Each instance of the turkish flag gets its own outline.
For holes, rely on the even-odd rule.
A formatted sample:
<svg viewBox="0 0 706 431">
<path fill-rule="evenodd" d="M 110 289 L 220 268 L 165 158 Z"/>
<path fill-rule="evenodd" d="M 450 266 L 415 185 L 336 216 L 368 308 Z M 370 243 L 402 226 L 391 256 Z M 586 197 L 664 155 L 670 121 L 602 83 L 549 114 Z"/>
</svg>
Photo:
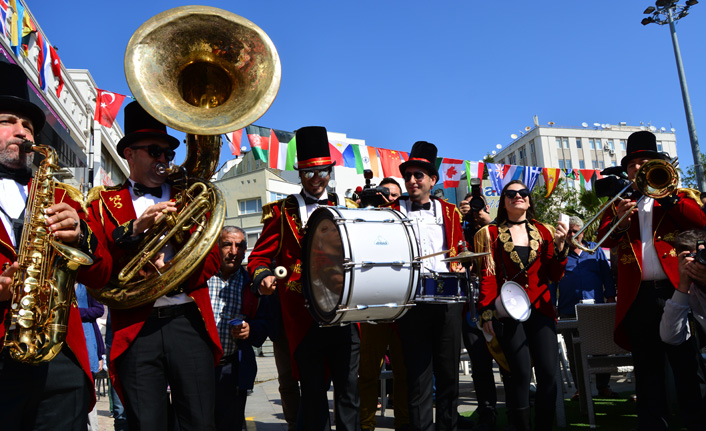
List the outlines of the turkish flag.
<svg viewBox="0 0 706 431">
<path fill-rule="evenodd" d="M 59 97 L 64 85 L 64 81 L 61 72 L 61 62 L 59 57 L 54 47 L 53 46 L 49 46 L 50 51 L 51 67 L 53 73 L 59 83 L 58 87 L 56 89 L 57 97 Z"/>
<path fill-rule="evenodd" d="M 105 127 L 112 127 L 122 103 L 126 96 L 100 89 L 96 89 L 97 91 L 95 120 Z"/>
</svg>

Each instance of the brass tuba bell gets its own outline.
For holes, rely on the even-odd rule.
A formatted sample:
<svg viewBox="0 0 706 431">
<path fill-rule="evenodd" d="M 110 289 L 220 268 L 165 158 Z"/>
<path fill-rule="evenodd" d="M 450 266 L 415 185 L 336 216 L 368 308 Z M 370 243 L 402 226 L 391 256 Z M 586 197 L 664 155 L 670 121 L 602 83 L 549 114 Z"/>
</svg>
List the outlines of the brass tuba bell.
<svg viewBox="0 0 706 431">
<path fill-rule="evenodd" d="M 277 94 L 281 78 L 281 66 L 278 54 L 271 40 L 257 25 L 242 17 L 221 9 L 205 6 L 184 6 L 165 11 L 146 21 L 131 37 L 125 53 L 125 72 L 127 81 L 135 98 L 150 115 L 171 128 L 187 133 L 187 154 L 183 165 L 175 171 L 182 172 L 187 179 L 176 198 L 177 212 L 163 217 L 149 230 L 134 256 L 117 277 L 112 279 L 110 285 L 91 293 L 103 303 L 117 309 L 132 308 L 152 301 L 183 284 L 210 252 L 219 236 L 225 217 L 225 203 L 221 192 L 208 181 L 217 168 L 222 143 L 220 135 L 241 129 L 255 121 L 267 111 Z M 174 257 L 155 273 L 146 277 L 139 276 L 139 269 L 148 264 L 168 241 L 178 242 L 179 250 Z"/>
</svg>

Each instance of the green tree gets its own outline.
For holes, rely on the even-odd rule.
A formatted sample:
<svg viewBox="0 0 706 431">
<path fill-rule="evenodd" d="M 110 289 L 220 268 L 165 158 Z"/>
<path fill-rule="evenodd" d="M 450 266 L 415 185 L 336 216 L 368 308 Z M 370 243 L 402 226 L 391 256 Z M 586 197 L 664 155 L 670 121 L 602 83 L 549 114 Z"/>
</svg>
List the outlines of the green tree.
<svg viewBox="0 0 706 431">
<path fill-rule="evenodd" d="M 678 168 L 681 178 L 683 187 L 686 187 L 698 189 L 698 185 L 696 179 L 695 169 L 694 165 L 691 165 L 686 168 L 685 174 L 680 168 Z M 701 160 L 701 164 L 706 166 L 706 154 L 700 152 Z"/>
<path fill-rule="evenodd" d="M 566 178 L 562 177 L 554 191 L 548 198 L 545 197 L 546 193 L 546 186 L 536 186 L 532 193 L 535 210 L 535 216 L 538 220 L 555 227 L 561 213 L 571 216 L 576 216 L 580 218 L 585 222 L 589 221 L 601 208 L 607 198 L 598 198 L 593 191 L 583 191 L 568 187 Z M 583 238 L 589 240 L 595 240 L 595 233 L 598 227 L 598 221 L 587 228 Z"/>
</svg>

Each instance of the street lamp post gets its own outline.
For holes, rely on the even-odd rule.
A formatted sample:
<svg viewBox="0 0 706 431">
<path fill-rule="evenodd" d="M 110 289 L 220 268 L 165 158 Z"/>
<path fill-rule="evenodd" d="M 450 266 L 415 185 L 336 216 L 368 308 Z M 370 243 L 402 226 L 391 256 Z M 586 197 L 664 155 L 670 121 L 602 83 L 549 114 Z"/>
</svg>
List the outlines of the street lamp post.
<svg viewBox="0 0 706 431">
<path fill-rule="evenodd" d="M 657 0 L 654 6 L 648 7 L 643 13 L 651 15 L 640 22 L 645 26 L 651 23 L 655 23 L 660 25 L 669 24 L 670 28 L 677 67 L 683 100 L 687 123 L 694 162 L 695 176 L 698 188 L 703 193 L 706 189 L 706 180 L 702 163 L 696 130 L 682 60 L 677 38 L 674 22 L 688 15 L 689 8 L 699 2 L 696 0 L 687 0 L 685 6 L 678 4 L 678 0 Z M 676 16 L 674 12 L 679 12 Z"/>
</svg>

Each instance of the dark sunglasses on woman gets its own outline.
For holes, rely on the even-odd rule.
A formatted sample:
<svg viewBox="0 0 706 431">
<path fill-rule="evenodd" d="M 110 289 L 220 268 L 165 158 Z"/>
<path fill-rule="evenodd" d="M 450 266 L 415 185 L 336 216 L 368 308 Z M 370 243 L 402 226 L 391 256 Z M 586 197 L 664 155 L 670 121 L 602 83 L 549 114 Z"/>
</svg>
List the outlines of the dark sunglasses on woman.
<svg viewBox="0 0 706 431">
<path fill-rule="evenodd" d="M 517 194 L 519 194 L 521 198 L 525 198 L 529 196 L 530 192 L 527 188 L 523 188 L 525 189 L 515 190 L 506 190 L 505 192 L 505 196 L 511 199 L 514 199 Z"/>
<path fill-rule="evenodd" d="M 136 149 L 145 149 L 151 157 L 155 158 L 155 159 L 159 158 L 164 153 L 166 161 L 172 161 L 175 156 L 175 151 L 169 148 L 163 148 L 155 144 L 144 146 L 133 146 L 129 148 Z"/>
</svg>

